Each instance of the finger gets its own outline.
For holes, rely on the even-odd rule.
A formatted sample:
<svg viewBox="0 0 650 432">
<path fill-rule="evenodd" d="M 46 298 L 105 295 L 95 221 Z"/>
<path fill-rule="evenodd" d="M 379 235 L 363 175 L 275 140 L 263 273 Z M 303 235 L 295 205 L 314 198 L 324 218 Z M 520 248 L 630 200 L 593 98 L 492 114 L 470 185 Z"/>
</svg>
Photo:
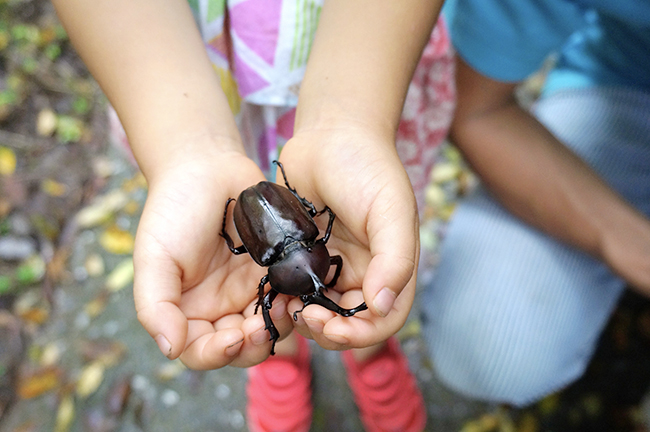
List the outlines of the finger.
<svg viewBox="0 0 650 432">
<path fill-rule="evenodd" d="M 273 343 L 271 339 L 271 334 L 267 328 L 262 315 L 258 310 L 258 313 L 247 318 L 243 324 L 242 329 L 246 336 L 244 345 L 238 357 L 230 365 L 240 367 L 249 367 L 258 364 L 267 358 L 270 354 Z M 292 319 L 287 313 L 287 300 L 286 296 L 278 296 L 273 303 L 269 313 L 274 326 L 280 335 L 278 341 L 284 339 L 293 330 Z"/>
<path fill-rule="evenodd" d="M 331 320 L 326 321 L 322 332 L 323 340 L 316 338 L 319 345 L 331 349 L 338 349 L 361 348 L 372 346 L 387 340 L 402 328 L 407 319 L 412 305 L 415 289 L 414 280 L 401 293 L 398 297 L 389 316 L 385 317 L 380 317 L 368 311 L 362 311 L 349 318 L 334 315 Z"/>
<path fill-rule="evenodd" d="M 138 320 L 155 341 L 164 355 L 171 359 L 177 358 L 182 352 L 186 342 L 188 328 L 187 319 L 178 306 L 180 301 L 181 287 L 180 272 L 172 260 L 160 253 L 152 252 L 145 254 L 140 253 L 140 248 L 136 247 L 134 254 L 135 277 L 134 282 L 134 300 Z"/>
<path fill-rule="evenodd" d="M 364 297 L 370 310 L 375 314 L 381 317 L 387 316 L 393 309 L 394 303 L 402 291 L 413 278 L 416 272 L 419 249 L 417 213 L 414 202 L 412 207 L 404 209 L 402 205 L 395 204 L 379 211 L 374 211 L 368 221 L 369 248 L 372 257 L 363 280 L 363 287 Z"/>
<path fill-rule="evenodd" d="M 244 342 L 244 333 L 241 329 L 244 318 L 239 314 L 234 314 L 223 318 L 214 324 L 205 320 L 188 320 L 188 338 L 190 342 L 183 352 L 180 357 L 184 364 L 192 369 L 199 370 L 217 369 L 228 365 L 239 355 Z"/>
<path fill-rule="evenodd" d="M 344 317 L 334 312 L 317 305 L 309 305 L 298 315 L 298 321 L 296 327 L 299 332 L 307 337 L 314 339 L 323 348 L 331 350 L 338 350 L 371 346 L 383 341 L 390 337 L 402 326 L 405 319 L 402 315 L 407 316 L 410 302 L 402 300 L 398 304 L 399 313 L 395 313 L 389 318 L 381 318 L 368 311 L 357 312 L 353 317 Z M 330 292 L 327 295 L 336 303 L 347 309 L 357 307 L 363 300 L 361 290 L 351 290 L 342 295 Z M 301 308 L 301 301 L 290 303 L 289 311 Z M 406 291 L 400 297 L 406 297 Z"/>
</svg>

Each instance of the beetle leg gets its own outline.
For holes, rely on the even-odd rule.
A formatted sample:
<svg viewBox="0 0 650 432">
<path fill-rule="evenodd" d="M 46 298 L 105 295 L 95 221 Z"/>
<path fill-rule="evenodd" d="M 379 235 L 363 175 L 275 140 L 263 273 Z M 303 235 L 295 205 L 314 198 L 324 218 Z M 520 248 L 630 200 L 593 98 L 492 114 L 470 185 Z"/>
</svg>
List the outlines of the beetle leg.
<svg viewBox="0 0 650 432">
<path fill-rule="evenodd" d="M 259 284 L 258 287 L 258 299 L 257 303 L 255 307 L 254 314 L 258 314 L 257 313 L 259 306 L 265 307 L 263 306 L 264 292 L 264 287 L 267 282 L 268 284 L 269 278 L 268 274 L 261 279 Z"/>
<path fill-rule="evenodd" d="M 330 256 L 330 266 L 332 265 L 336 265 L 336 268 L 335 273 L 332 279 L 329 283 L 325 284 L 325 287 L 328 288 L 335 286 L 336 283 L 340 275 L 343 263 L 342 257 L 340 255 Z"/>
<path fill-rule="evenodd" d="M 283 165 L 279 161 L 275 160 L 273 162 L 280 168 L 282 175 L 284 179 L 285 185 L 289 190 L 307 209 L 309 214 L 312 218 L 316 216 L 324 211 L 318 212 L 313 204 L 305 198 L 300 196 L 295 189 L 291 187 L 286 176 Z"/>
<path fill-rule="evenodd" d="M 294 321 L 297 321 L 297 314 L 301 312 L 307 306 L 311 304 L 317 304 L 342 316 L 347 317 L 352 316 L 358 312 L 368 309 L 365 301 L 355 308 L 349 309 L 343 308 L 327 297 L 319 291 L 318 291 L 313 294 L 299 296 L 303 303 L 303 308 L 293 313 L 293 317 Z"/>
<path fill-rule="evenodd" d="M 280 335 L 274 324 L 271 319 L 269 310 L 271 309 L 273 300 L 275 299 L 278 293 L 272 289 L 264 298 L 262 305 L 262 312 L 265 324 L 265 329 L 269 331 L 270 335 L 270 339 L 269 340 L 273 341 L 270 354 L 273 355 L 275 354 L 274 348 L 276 343 L 280 336 Z"/>
<path fill-rule="evenodd" d="M 222 223 L 222 229 L 220 234 L 225 240 L 231 252 L 236 255 L 242 254 L 248 252 L 244 245 L 242 245 L 236 248 L 234 247 L 234 243 L 231 237 L 226 231 L 226 227 L 227 215 L 228 207 L 231 202 L 236 200 L 233 198 L 229 198 L 227 201 L 224 212 L 224 215 Z"/>
<path fill-rule="evenodd" d="M 326 244 L 328 241 L 330 237 L 334 221 L 336 217 L 335 213 L 328 207 L 327 206 L 318 214 L 320 214 L 326 211 L 329 213 L 329 219 L 325 234 L 322 238 L 316 241 L 316 243 L 321 243 Z"/>
</svg>

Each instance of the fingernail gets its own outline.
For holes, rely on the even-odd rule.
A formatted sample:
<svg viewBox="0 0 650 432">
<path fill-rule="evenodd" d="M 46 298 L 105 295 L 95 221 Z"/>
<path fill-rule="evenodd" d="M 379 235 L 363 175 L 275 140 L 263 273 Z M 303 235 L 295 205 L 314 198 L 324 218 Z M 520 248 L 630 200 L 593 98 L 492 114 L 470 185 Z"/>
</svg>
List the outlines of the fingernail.
<svg viewBox="0 0 650 432">
<path fill-rule="evenodd" d="M 388 288 L 385 287 L 377 294 L 373 302 L 374 305 L 380 316 L 384 317 L 388 315 L 391 310 L 394 303 L 396 299 L 396 296 L 394 292 Z"/>
<path fill-rule="evenodd" d="M 240 350 L 244 339 L 243 338 L 226 347 L 225 352 L 226 356 L 233 356 L 237 354 Z"/>
<path fill-rule="evenodd" d="M 349 339 L 343 336 L 339 335 L 324 335 L 327 339 L 335 343 L 342 345 L 348 345 L 349 343 Z"/>
<path fill-rule="evenodd" d="M 167 338 L 164 335 L 160 334 L 154 338 L 160 350 L 165 356 L 169 358 L 171 356 L 172 352 L 172 348 L 171 344 Z"/>
<path fill-rule="evenodd" d="M 316 319 L 306 318 L 303 317 L 304 321 L 307 325 L 311 332 L 321 333 L 324 327 L 324 323 L 321 321 Z"/>
<path fill-rule="evenodd" d="M 269 340 L 270 336 L 269 332 L 263 327 L 256 331 L 251 334 L 250 338 L 252 343 L 257 346 L 261 345 Z"/>
<path fill-rule="evenodd" d="M 273 306 L 270 311 L 270 315 L 273 320 L 278 320 L 282 318 L 283 318 L 286 313 L 286 307 L 287 305 L 285 301 L 281 301 L 273 304 Z"/>
</svg>

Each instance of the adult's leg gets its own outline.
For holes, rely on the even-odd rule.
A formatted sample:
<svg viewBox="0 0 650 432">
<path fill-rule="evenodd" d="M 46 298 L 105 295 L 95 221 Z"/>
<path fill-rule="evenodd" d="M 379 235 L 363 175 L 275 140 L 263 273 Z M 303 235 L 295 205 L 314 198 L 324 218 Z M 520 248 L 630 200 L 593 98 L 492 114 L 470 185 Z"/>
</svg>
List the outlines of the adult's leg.
<svg viewBox="0 0 650 432">
<path fill-rule="evenodd" d="M 577 250 L 548 237 L 517 219 L 482 190 L 458 206 L 450 224 L 441 251 L 441 261 L 424 299 L 424 329 L 434 364 L 441 380 L 463 394 L 487 400 L 525 405 L 572 382 L 582 374 L 590 359 L 598 339 L 624 287 L 624 282 L 612 274 L 605 265 Z M 650 213 L 650 96 L 611 88 L 563 92 L 542 101 L 536 107 L 536 115 L 551 131 L 596 169 L 613 187 L 646 214 Z"/>
</svg>

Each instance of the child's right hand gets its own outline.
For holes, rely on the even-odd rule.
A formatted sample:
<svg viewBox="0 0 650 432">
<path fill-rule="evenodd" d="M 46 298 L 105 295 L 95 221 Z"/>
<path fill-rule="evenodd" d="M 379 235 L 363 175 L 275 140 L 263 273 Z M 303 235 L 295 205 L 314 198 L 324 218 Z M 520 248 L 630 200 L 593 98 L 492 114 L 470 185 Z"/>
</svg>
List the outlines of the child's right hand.
<svg viewBox="0 0 650 432">
<path fill-rule="evenodd" d="M 258 266 L 250 257 L 233 255 L 220 235 L 225 204 L 229 197 L 237 197 L 242 190 L 264 179 L 263 174 L 255 164 L 241 153 L 231 152 L 214 157 L 205 153 L 181 157 L 170 167 L 150 178 L 149 194 L 138 229 L 134 254 L 135 270 L 134 297 L 139 321 L 156 341 L 164 355 L 172 359 L 179 357 L 189 367 L 195 369 L 215 369 L 226 365 L 247 366 L 256 364 L 268 357 L 270 350 L 269 333 L 265 329 L 261 314 L 253 315 L 254 304 L 257 300 L 256 287 L 267 270 Z M 291 319 L 286 310 L 287 299 L 280 295 L 273 304 L 272 315 L 275 324 L 283 337 L 293 329 Z M 238 246 L 239 239 L 229 214 L 228 231 Z"/>
</svg>

